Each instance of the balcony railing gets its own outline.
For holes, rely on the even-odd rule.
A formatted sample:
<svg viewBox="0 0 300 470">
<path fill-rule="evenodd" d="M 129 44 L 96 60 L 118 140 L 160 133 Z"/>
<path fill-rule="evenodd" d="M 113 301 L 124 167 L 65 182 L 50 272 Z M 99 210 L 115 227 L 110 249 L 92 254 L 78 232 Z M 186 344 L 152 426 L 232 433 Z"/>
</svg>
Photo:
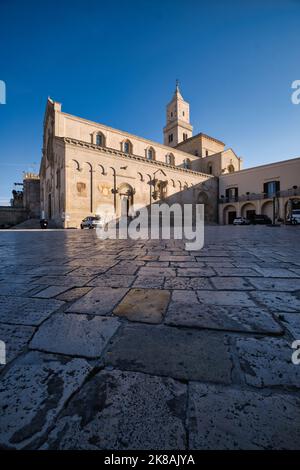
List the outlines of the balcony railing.
<svg viewBox="0 0 300 470">
<path fill-rule="evenodd" d="M 226 197 L 225 196 L 219 198 L 219 203 L 241 202 L 266 199 L 271 199 L 276 196 L 277 197 L 287 197 L 300 196 L 300 187 L 296 187 L 298 188 L 292 188 L 287 190 L 279 191 L 275 193 L 251 193 L 238 196 Z"/>
</svg>

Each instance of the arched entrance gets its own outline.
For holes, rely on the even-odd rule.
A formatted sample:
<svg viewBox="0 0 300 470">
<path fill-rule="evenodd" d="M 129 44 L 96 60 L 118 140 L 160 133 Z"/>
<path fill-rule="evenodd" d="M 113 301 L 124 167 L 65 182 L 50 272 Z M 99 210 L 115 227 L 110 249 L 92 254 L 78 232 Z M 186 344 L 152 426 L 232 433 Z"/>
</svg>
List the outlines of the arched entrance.
<svg viewBox="0 0 300 470">
<path fill-rule="evenodd" d="M 127 183 L 123 183 L 119 186 L 118 191 L 119 198 L 118 205 L 118 215 L 122 217 L 126 217 L 130 215 L 130 210 L 133 204 L 134 188 L 133 190 L 132 186 Z"/>
<path fill-rule="evenodd" d="M 234 219 L 235 219 L 237 214 L 235 206 L 231 205 L 227 206 L 226 206 L 223 211 L 223 223 L 226 224 L 232 224 Z"/>
<path fill-rule="evenodd" d="M 249 203 L 244 204 L 241 209 L 241 216 L 246 218 L 250 220 L 255 216 L 256 212 L 256 208 L 254 204 L 250 202 L 247 202 Z"/>
<path fill-rule="evenodd" d="M 261 210 L 261 212 L 262 214 L 268 216 L 272 221 L 273 219 L 273 201 L 267 201 L 262 205 Z"/>
<path fill-rule="evenodd" d="M 197 199 L 197 203 L 199 204 L 203 204 L 204 206 L 204 222 L 208 222 L 211 221 L 211 213 L 209 205 L 209 199 L 207 193 L 203 192 L 200 192 Z"/>
</svg>

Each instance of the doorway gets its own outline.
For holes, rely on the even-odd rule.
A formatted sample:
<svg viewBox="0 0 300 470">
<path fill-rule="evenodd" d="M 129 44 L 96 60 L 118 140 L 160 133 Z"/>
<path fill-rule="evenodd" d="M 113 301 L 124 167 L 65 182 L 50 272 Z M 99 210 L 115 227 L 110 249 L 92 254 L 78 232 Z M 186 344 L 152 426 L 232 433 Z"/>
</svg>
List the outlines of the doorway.
<svg viewBox="0 0 300 470">
<path fill-rule="evenodd" d="M 229 211 L 228 214 L 228 224 L 233 224 L 233 222 L 236 217 L 236 211 Z"/>
</svg>

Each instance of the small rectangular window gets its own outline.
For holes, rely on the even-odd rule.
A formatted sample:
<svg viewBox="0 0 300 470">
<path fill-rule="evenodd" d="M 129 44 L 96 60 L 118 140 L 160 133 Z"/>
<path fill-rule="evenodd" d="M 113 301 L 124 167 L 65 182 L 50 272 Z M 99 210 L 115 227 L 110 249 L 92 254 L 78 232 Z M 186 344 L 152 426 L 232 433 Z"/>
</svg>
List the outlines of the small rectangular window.
<svg viewBox="0 0 300 470">
<path fill-rule="evenodd" d="M 173 141 L 173 134 L 169 134 L 169 143 Z"/>
</svg>

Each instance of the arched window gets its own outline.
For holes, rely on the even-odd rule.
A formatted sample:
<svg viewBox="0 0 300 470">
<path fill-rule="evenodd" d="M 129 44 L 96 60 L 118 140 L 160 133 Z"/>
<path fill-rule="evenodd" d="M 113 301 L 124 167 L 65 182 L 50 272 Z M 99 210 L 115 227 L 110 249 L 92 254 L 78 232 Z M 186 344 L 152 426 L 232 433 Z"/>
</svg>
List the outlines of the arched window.
<svg viewBox="0 0 300 470">
<path fill-rule="evenodd" d="M 103 134 L 99 132 L 96 135 L 96 144 L 97 146 L 101 146 L 103 147 L 105 145 L 104 138 Z"/>
<path fill-rule="evenodd" d="M 184 168 L 186 169 L 190 169 L 191 165 L 191 162 L 189 158 L 188 158 L 184 160 Z"/>
<path fill-rule="evenodd" d="M 146 151 L 146 158 L 149 160 L 155 160 L 155 153 L 153 148 L 151 147 L 149 147 Z"/>
<path fill-rule="evenodd" d="M 228 167 L 228 171 L 229 173 L 233 173 L 235 170 L 235 169 L 233 165 L 234 164 L 230 164 Z"/>
<path fill-rule="evenodd" d="M 175 158 L 173 154 L 172 153 L 168 153 L 170 154 L 167 154 L 165 158 L 166 158 L 166 163 L 170 165 L 173 165 L 174 167 L 175 163 Z"/>
<path fill-rule="evenodd" d="M 213 174 L 213 167 L 211 163 L 208 163 L 207 170 L 208 168 L 208 174 Z"/>
<path fill-rule="evenodd" d="M 122 146 L 122 150 L 123 152 L 128 154 L 132 154 L 132 142 L 131 144 L 130 140 L 125 140 L 124 142 L 123 140 Z"/>
</svg>

